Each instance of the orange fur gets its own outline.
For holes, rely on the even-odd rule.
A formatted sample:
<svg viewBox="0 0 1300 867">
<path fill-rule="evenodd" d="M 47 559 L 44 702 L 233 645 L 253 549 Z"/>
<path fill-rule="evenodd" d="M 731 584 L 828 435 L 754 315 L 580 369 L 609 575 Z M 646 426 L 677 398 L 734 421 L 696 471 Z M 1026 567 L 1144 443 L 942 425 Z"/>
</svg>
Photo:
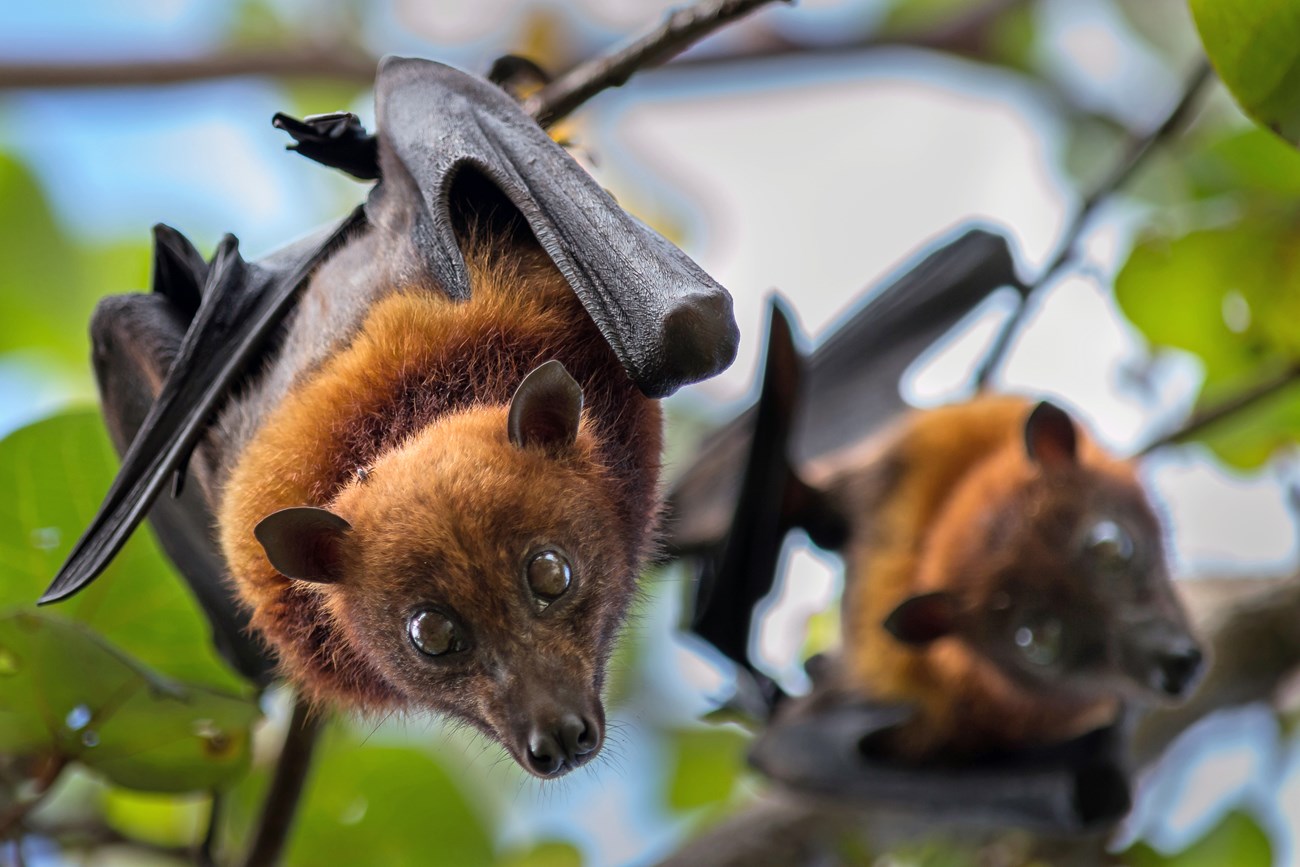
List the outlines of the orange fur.
<svg viewBox="0 0 1300 867">
<path fill-rule="evenodd" d="M 647 552 L 654 526 L 661 423 L 658 405 L 636 389 L 558 271 L 541 254 L 499 253 L 480 246 L 467 255 L 473 292 L 469 301 L 452 301 L 435 288 L 407 285 L 376 302 L 350 344 L 301 381 L 264 420 L 233 468 L 222 494 L 219 513 L 222 546 L 240 595 L 253 610 L 253 624 L 275 649 L 287 674 L 318 699 L 374 709 L 408 705 L 380 660 L 367 653 L 366 625 L 341 616 L 340 589 L 287 579 L 273 569 L 251 531 L 263 517 L 282 508 L 307 504 L 331 508 L 352 522 L 368 562 L 352 564 L 363 578 L 415 551 L 436 551 L 461 561 L 447 567 L 467 602 L 490 606 L 490 595 L 474 594 L 475 574 L 489 578 L 497 541 L 527 517 L 534 527 L 556 522 L 556 496 L 589 527 L 600 569 L 636 568 Z M 511 445 L 506 436 L 505 414 L 511 395 L 528 370 L 551 358 L 559 359 L 584 389 L 585 411 L 577 448 L 562 460 Z M 393 589 L 361 581 L 347 590 L 380 600 Z M 366 481 L 358 481 L 356 469 L 367 468 Z"/>
<path fill-rule="evenodd" d="M 879 699 L 915 705 L 921 713 L 900 735 L 893 747 L 905 755 L 919 757 L 939 751 L 958 753 L 1063 741 L 1110 721 L 1119 709 L 1115 698 L 1047 698 L 1016 683 L 957 639 L 942 639 L 921 650 L 904 645 L 882 628 L 890 613 L 909 596 L 960 586 L 965 597 L 979 605 L 997 588 L 987 586 L 991 572 L 972 575 L 965 567 L 993 531 L 993 506 L 1018 497 L 1039 470 L 1025 456 L 1022 431 L 1033 404 L 1019 398 L 991 397 L 914 414 L 894 433 L 865 471 L 860 464 L 836 471 L 828 482 L 848 514 L 864 516 L 846 550 L 846 585 L 843 616 L 846 652 L 841 667 L 849 685 Z M 1080 432 L 1080 461 L 1089 468 L 1136 487 L 1131 468 L 1109 457 Z M 1044 503 L 1025 503 L 1024 514 L 1034 516 Z M 1048 567 L 1040 572 L 1046 582 L 1054 577 Z M 1008 549 L 1007 558 L 1029 555 Z"/>
</svg>

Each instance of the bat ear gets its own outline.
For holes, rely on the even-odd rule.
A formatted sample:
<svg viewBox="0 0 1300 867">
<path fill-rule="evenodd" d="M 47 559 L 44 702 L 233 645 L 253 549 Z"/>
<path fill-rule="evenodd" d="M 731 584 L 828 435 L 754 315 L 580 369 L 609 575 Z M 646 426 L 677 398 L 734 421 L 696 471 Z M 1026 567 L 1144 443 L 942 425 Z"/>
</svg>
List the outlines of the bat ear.
<svg viewBox="0 0 1300 867">
<path fill-rule="evenodd" d="M 535 444 L 547 448 L 565 447 L 573 444 L 577 436 L 583 404 L 582 389 L 558 360 L 550 360 L 534 369 L 525 377 L 512 398 L 508 418 L 508 431 L 511 442 L 520 449 Z"/>
<path fill-rule="evenodd" d="M 951 593 L 940 591 L 910 597 L 898 605 L 884 622 L 884 628 L 902 643 L 919 647 L 924 646 L 938 639 L 951 635 L 958 630 L 959 607 L 957 598 Z"/>
<path fill-rule="evenodd" d="M 254 529 L 254 535 L 262 546 L 273 567 L 282 574 L 290 578 L 321 583 L 334 583 L 342 578 L 341 559 L 343 536 L 353 529 L 345 519 L 325 509 L 312 507 L 293 507 L 277 511 L 262 519 Z"/>
<path fill-rule="evenodd" d="M 1062 469 L 1077 464 L 1077 433 L 1073 421 L 1065 411 L 1046 400 L 1037 405 L 1026 420 L 1024 435 L 1026 452 L 1030 460 L 1047 469 Z"/>
</svg>

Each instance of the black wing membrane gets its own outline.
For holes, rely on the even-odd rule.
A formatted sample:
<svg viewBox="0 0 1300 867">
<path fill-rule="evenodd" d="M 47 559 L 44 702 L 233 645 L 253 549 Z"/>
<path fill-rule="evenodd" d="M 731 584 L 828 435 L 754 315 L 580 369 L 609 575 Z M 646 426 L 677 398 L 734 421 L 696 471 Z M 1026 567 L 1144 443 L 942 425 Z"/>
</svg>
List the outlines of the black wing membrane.
<svg viewBox="0 0 1300 867">
<path fill-rule="evenodd" d="M 880 806 L 917 811 L 931 821 L 979 827 L 1025 827 L 1045 832 L 1078 833 L 1109 827 L 1127 814 L 1131 801 L 1128 774 L 1124 765 L 1122 723 L 1090 733 L 1066 744 L 1022 753 L 996 755 L 974 764 L 917 766 L 900 764 L 870 755 L 862 746 L 874 737 L 907 722 L 910 712 L 902 706 L 855 700 L 818 708 L 816 713 L 774 722 L 761 733 L 750 752 L 750 762 L 770 778 L 799 791 L 834 798 L 840 805 Z"/>
<path fill-rule="evenodd" d="M 183 469 L 189 455 L 232 389 L 260 362 L 262 349 L 286 316 L 313 269 L 343 243 L 364 218 L 359 208 L 324 237 L 311 237 L 261 261 L 249 264 L 239 255 L 237 239 L 227 235 L 204 270 L 199 304 L 162 388 L 125 455 L 120 470 L 95 517 L 40 600 L 42 604 L 66 599 L 100 575 L 147 513 L 172 476 Z M 185 269 L 177 270 L 177 280 L 159 283 L 159 292 L 193 300 Z"/>
<path fill-rule="evenodd" d="M 909 366 L 990 294 L 1005 286 L 1024 293 L 1006 237 L 985 229 L 970 229 L 924 256 L 873 294 L 815 349 L 805 363 L 800 412 L 791 429 L 788 453 L 795 466 L 867 438 L 905 408 L 898 384 Z M 756 421 L 752 407 L 721 428 L 707 440 L 694 461 L 677 481 L 669 497 L 668 546 L 672 553 L 683 555 L 713 548 L 728 533 Z"/>
<path fill-rule="evenodd" d="M 792 430 L 796 420 L 805 375 L 791 320 L 779 298 L 773 298 L 769 311 L 769 326 L 761 387 L 747 459 L 728 534 L 718 557 L 703 556 L 688 627 L 753 675 L 767 701 L 775 698 L 775 686 L 752 667 L 748 652 L 754 606 L 772 589 L 784 537 L 793 526 L 805 527 L 818 544 L 832 548 L 841 543 L 845 532 L 844 521 L 822 502 L 821 495 L 802 481 L 792 469 L 788 454 Z"/>
<path fill-rule="evenodd" d="M 508 198 L 565 277 L 637 386 L 650 397 L 663 397 L 683 385 L 716 375 L 733 361 L 739 337 L 731 310 L 731 297 L 678 248 L 627 213 L 498 86 L 441 64 L 417 59 L 387 58 L 381 63 L 376 89 L 380 167 L 383 180 L 370 201 L 371 219 L 381 225 L 401 225 L 416 238 L 416 249 L 428 272 L 453 298 L 469 296 L 468 272 L 458 244 L 452 213 L 453 186 L 463 172 L 479 172 Z"/>
</svg>

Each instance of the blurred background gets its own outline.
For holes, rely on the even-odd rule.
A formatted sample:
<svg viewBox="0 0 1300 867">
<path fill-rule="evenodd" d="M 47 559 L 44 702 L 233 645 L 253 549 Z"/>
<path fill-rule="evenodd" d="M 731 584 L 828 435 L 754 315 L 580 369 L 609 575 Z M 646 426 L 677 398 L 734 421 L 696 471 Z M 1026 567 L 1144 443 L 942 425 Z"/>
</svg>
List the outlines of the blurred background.
<svg viewBox="0 0 1300 867">
<path fill-rule="evenodd" d="M 481 73 L 503 52 L 523 53 L 555 73 L 656 22 L 668 7 L 657 0 L 237 0 L 62 0 L 0 5 L 0 574 L 0 821 L 19 816 L 27 837 L 0 843 L 0 860 L 30 864 L 174 864 L 207 830 L 211 788 L 224 789 L 223 846 L 246 834 L 288 715 L 283 695 L 255 704 L 209 649 L 201 615 L 144 532 L 93 589 L 37 623 L 27 613 L 105 492 L 117 465 L 96 413 L 86 323 L 99 296 L 148 289 L 150 225 L 167 221 L 208 251 L 232 231 L 250 259 L 351 209 L 367 188 L 286 151 L 270 115 L 352 110 L 370 124 L 374 59 L 389 52 L 426 56 Z M 733 293 L 744 344 L 731 371 L 670 399 L 669 478 L 704 431 L 736 410 L 750 392 L 767 294 L 780 290 L 816 340 L 890 272 L 965 224 L 991 224 L 1011 237 L 1026 278 L 1045 267 L 1083 199 L 1132 139 L 1161 123 L 1203 55 L 1189 10 L 1175 0 L 806 0 L 764 10 L 581 109 L 561 130 L 583 162 L 625 207 L 669 235 Z M 1077 255 L 1035 298 L 994 386 L 1059 399 L 1119 453 L 1135 453 L 1201 406 L 1294 368 L 1300 358 L 1300 154 L 1244 118 L 1221 86 L 1211 83 L 1187 132 L 1152 153 L 1124 189 L 1103 201 L 1080 235 Z M 526 778 L 496 746 L 428 719 L 332 721 L 288 855 L 289 864 L 646 865 L 753 799 L 765 786 L 744 766 L 745 731 L 698 721 L 728 695 L 730 673 L 705 647 L 676 635 L 685 575 L 669 568 L 648 576 L 613 672 L 609 741 L 602 759 L 552 785 Z M 1138 807 L 1112 848 L 1132 864 L 1300 864 L 1300 746 L 1284 703 L 1243 706 L 1202 721 L 1143 782 Z M 1186 443 L 1152 453 L 1142 470 L 1165 516 L 1179 579 L 1219 583 L 1284 578 L 1296 573 L 1300 480 L 1300 390 L 1283 388 Z M 802 658 L 836 641 L 837 562 L 796 541 L 758 643 L 773 676 L 799 690 Z M 996 295 L 908 376 L 906 396 L 923 406 L 971 393 L 971 373 L 1011 307 Z M 157 674 L 216 690 L 175 720 L 151 705 Z M 973 864 L 959 849 L 926 849 L 879 863 Z M 22 665 L 24 642 L 78 648 L 38 669 Z M 122 694 L 105 695 L 107 676 L 84 661 L 111 643 Z M 205 750 L 169 753 L 168 726 L 198 737 Z"/>
</svg>

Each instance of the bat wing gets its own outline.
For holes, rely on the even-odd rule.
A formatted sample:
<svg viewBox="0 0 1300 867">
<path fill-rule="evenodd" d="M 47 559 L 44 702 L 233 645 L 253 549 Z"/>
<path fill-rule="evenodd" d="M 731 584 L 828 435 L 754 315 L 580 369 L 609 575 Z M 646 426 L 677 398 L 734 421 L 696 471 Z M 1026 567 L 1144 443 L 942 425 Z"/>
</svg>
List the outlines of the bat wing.
<svg viewBox="0 0 1300 867">
<path fill-rule="evenodd" d="M 663 397 L 683 385 L 717 374 L 733 360 L 738 339 L 729 295 L 678 248 L 627 213 L 501 89 L 484 80 L 431 61 L 389 57 L 381 63 L 376 85 L 380 182 L 368 205 L 371 221 L 412 236 L 424 268 L 454 298 L 469 294 L 468 272 L 456 236 L 455 213 L 462 190 L 479 190 L 485 180 L 508 200 L 565 277 L 637 386 L 650 397 Z"/>
<path fill-rule="evenodd" d="M 1121 758 L 1122 738 L 1117 725 L 1091 733 L 1069 743 L 1039 751 L 997 756 L 975 764 L 918 766 L 899 764 L 874 755 L 862 747 L 875 736 L 906 724 L 911 712 L 902 706 L 851 700 L 818 706 L 815 712 L 777 720 L 760 735 L 749 754 L 751 763 L 768 777 L 797 790 L 835 798 L 837 803 L 887 806 L 892 809 L 913 811 L 935 821 L 970 825 L 1026 827 L 1042 831 L 1076 833 L 1111 826 L 1126 814 L 1130 805 L 1129 779 Z"/>
<path fill-rule="evenodd" d="M 775 699 L 776 686 L 751 667 L 748 650 L 754 606 L 771 590 L 784 537 L 793 526 L 804 526 L 823 547 L 836 547 L 844 536 L 844 523 L 792 469 L 788 456 L 791 433 L 797 417 L 805 373 L 790 317 L 779 298 L 772 299 L 762 383 L 739 494 L 720 555 L 701 557 L 701 571 L 690 610 L 689 628 L 753 674 L 768 699 Z"/>
<path fill-rule="evenodd" d="M 278 328 L 313 269 L 343 243 L 364 219 L 359 209 L 341 223 L 252 264 L 239 255 L 237 239 L 228 235 L 219 245 L 210 263 L 202 263 L 187 241 L 182 244 L 173 233 L 164 233 L 168 254 L 157 257 L 164 263 L 155 269 L 155 291 L 170 300 L 178 311 L 194 311 L 163 382 L 124 455 L 122 466 L 97 514 L 40 600 L 44 604 L 69 597 L 99 575 L 147 513 L 170 479 L 183 477 L 188 458 L 228 394 L 260 361 L 270 338 Z"/>
<path fill-rule="evenodd" d="M 208 266 L 184 237 L 167 227 L 155 227 L 154 286 L 161 291 L 107 297 L 98 304 L 91 325 L 94 367 L 106 426 L 119 454 L 126 454 L 149 412 L 183 342 L 187 328 L 200 304 L 200 292 Z M 264 683 L 270 672 L 270 662 L 248 633 L 248 616 L 234 601 L 212 533 L 215 522 L 201 487 L 192 481 L 188 485 L 173 484 L 173 497 L 159 497 L 148 514 L 160 543 L 204 610 L 212 631 L 213 644 L 232 667 L 256 683 Z M 211 465 L 211 459 L 202 455 L 206 447 L 202 442 L 195 450 L 205 464 Z M 186 472 L 179 467 L 172 481 L 185 478 Z"/>
<path fill-rule="evenodd" d="M 1003 286 L 1023 290 L 1007 240 L 1003 235 L 983 229 L 971 229 L 934 250 L 872 295 L 818 346 L 806 362 L 801 409 L 790 433 L 789 455 L 796 466 L 868 437 L 906 407 L 899 391 L 899 381 L 909 366 L 987 296 Z M 752 407 L 715 433 L 703 446 L 695 461 L 677 481 L 669 498 L 668 545 L 672 552 L 684 555 L 714 546 L 725 535 L 736 504 L 755 421 Z"/>
</svg>

